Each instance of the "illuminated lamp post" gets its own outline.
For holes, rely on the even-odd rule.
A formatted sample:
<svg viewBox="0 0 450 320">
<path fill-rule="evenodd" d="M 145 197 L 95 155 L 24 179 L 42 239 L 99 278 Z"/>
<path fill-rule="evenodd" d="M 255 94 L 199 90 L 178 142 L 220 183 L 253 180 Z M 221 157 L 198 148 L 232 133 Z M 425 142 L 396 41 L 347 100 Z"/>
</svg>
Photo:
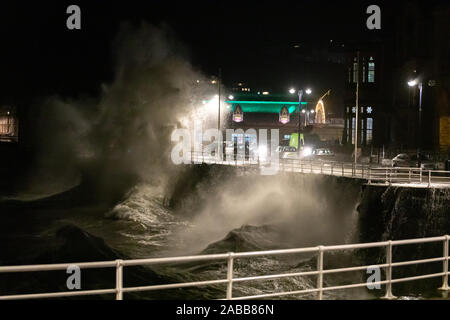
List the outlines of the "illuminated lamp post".
<svg viewBox="0 0 450 320">
<path fill-rule="evenodd" d="M 419 104 L 418 125 L 417 146 L 417 160 L 418 166 L 420 169 L 421 165 L 420 153 L 421 131 L 421 123 L 422 103 L 422 86 L 423 88 L 422 82 L 415 79 L 413 80 L 408 81 L 408 86 L 413 87 L 418 86 L 419 90 Z"/>
<path fill-rule="evenodd" d="M 306 112 L 301 111 L 301 103 L 303 95 L 303 90 L 298 90 L 299 104 L 298 114 L 299 112 L 298 120 L 298 128 L 297 132 L 298 136 L 298 149 L 300 149 L 300 140 L 301 122 L 300 120 L 301 114 Z M 309 88 L 308 88 L 305 90 L 306 94 L 310 95 L 312 92 L 313 91 Z M 293 94 L 297 91 L 293 88 L 292 87 L 289 91 L 290 94 Z M 306 125 L 306 115 L 305 117 L 305 127 Z"/>
</svg>

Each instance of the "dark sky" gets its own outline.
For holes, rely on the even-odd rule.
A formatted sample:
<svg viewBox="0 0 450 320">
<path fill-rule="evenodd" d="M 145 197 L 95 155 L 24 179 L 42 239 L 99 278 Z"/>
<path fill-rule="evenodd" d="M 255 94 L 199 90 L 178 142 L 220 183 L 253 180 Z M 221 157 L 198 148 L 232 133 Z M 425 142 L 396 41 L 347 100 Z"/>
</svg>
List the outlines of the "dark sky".
<svg viewBox="0 0 450 320">
<path fill-rule="evenodd" d="M 170 26 L 179 40 L 185 45 L 188 57 L 195 66 L 207 74 L 216 74 L 220 66 L 225 82 L 246 81 L 251 85 L 280 88 L 290 84 L 319 83 L 331 78 L 329 64 L 318 61 L 309 61 L 308 57 L 318 57 L 321 50 L 328 47 L 330 39 L 336 43 L 384 36 L 388 34 L 400 1 L 325 1 L 321 0 L 297 1 L 140 1 L 94 1 L 63 0 L 59 1 L 0 1 L 0 39 L 1 43 L 0 62 L 1 86 L 0 97 L 4 100 L 20 98 L 29 99 L 54 93 L 65 95 L 91 94 L 97 91 L 101 82 L 113 80 L 113 54 L 111 46 L 121 22 L 128 21 L 137 25 L 143 20 L 156 25 L 164 23 Z M 382 9 L 382 31 L 368 31 L 365 26 L 367 15 L 365 11 L 369 4 L 379 4 Z M 66 7 L 71 4 L 80 5 L 82 13 L 82 31 L 69 31 L 66 27 Z M 293 45 L 301 45 L 296 50 Z"/>
</svg>

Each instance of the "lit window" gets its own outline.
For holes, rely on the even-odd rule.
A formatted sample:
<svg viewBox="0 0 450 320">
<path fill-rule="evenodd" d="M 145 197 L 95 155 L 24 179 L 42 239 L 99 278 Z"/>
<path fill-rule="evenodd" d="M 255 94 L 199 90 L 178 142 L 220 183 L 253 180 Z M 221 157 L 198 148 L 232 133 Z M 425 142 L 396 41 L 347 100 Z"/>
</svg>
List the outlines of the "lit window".
<svg viewBox="0 0 450 320">
<path fill-rule="evenodd" d="M 369 114 L 373 113 L 372 112 L 372 107 L 367 107 L 366 112 Z"/>
<path fill-rule="evenodd" d="M 16 117 L 8 110 L 4 110 L 0 109 L 0 142 L 17 142 L 18 134 L 18 122 Z"/>
<path fill-rule="evenodd" d="M 366 133 L 366 142 L 367 144 L 371 144 L 372 143 L 373 133 L 373 118 L 367 118 Z"/>
<path fill-rule="evenodd" d="M 368 82 L 370 83 L 374 83 L 375 81 L 375 62 L 373 62 L 373 58 L 371 57 L 370 56 L 370 60 L 368 64 Z"/>
<path fill-rule="evenodd" d="M 352 119 L 352 144 L 356 143 L 355 142 L 355 124 L 356 122 L 354 116 Z"/>
<path fill-rule="evenodd" d="M 358 78 L 358 63 L 356 62 L 356 58 L 354 59 L 353 68 L 353 83 L 356 83 Z"/>
<path fill-rule="evenodd" d="M 13 134 L 14 130 L 14 119 L 7 114 L 8 115 L 2 116 L 0 116 L 0 135 L 4 135 L 7 136 Z"/>
<path fill-rule="evenodd" d="M 349 120 L 347 117 L 346 122 L 346 128 L 347 142 L 348 142 L 350 138 L 349 135 L 350 129 L 349 124 Z"/>
</svg>

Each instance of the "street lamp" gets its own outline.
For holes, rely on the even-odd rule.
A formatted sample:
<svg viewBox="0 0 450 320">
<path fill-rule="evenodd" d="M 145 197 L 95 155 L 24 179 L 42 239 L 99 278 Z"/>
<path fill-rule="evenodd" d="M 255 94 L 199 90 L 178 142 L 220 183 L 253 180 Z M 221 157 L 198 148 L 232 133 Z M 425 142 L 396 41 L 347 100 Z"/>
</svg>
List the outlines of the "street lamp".
<svg viewBox="0 0 450 320">
<path fill-rule="evenodd" d="M 413 87 L 418 86 L 419 90 L 419 114 L 418 125 L 417 146 L 417 162 L 419 169 L 421 166 L 420 152 L 421 132 L 421 123 L 422 103 L 422 82 L 417 80 L 418 79 L 408 80 L 408 86 Z"/>
<path fill-rule="evenodd" d="M 301 123 L 300 119 L 301 115 L 300 112 L 305 113 L 305 109 L 301 111 L 301 103 L 303 95 L 303 90 L 301 89 L 302 90 L 298 90 L 299 103 L 299 107 L 298 112 L 299 113 L 298 120 L 298 152 L 300 148 L 300 134 L 301 128 L 300 130 Z M 312 93 L 312 90 L 309 88 L 308 87 L 305 91 L 308 95 Z M 293 94 L 297 91 L 293 88 L 292 87 L 289 91 L 290 94 Z M 306 114 L 305 116 L 305 127 L 306 125 Z"/>
</svg>

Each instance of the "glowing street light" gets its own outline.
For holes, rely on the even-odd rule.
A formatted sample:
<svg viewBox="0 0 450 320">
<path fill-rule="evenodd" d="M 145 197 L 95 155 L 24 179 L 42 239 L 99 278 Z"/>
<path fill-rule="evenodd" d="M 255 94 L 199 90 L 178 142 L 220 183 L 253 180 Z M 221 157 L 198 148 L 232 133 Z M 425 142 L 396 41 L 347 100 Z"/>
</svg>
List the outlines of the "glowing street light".
<svg viewBox="0 0 450 320">
<path fill-rule="evenodd" d="M 408 80 L 408 86 L 413 87 L 418 86 L 419 92 L 419 109 L 418 126 L 418 130 L 419 134 L 417 136 L 417 162 L 419 169 L 421 166 L 420 147 L 421 129 L 422 99 L 422 82 L 417 80 L 418 79 Z"/>
<path fill-rule="evenodd" d="M 233 95 L 229 95 L 228 97 L 231 101 L 232 99 L 233 101 L 234 97 Z"/>
<path fill-rule="evenodd" d="M 306 126 L 306 120 L 307 116 L 309 119 L 309 110 L 305 115 L 306 111 L 305 109 L 301 110 L 301 103 L 304 91 L 302 89 L 297 91 L 298 96 L 299 100 L 298 111 L 299 116 L 298 117 L 298 127 L 297 131 L 298 135 L 298 142 L 297 147 L 298 145 L 298 150 L 296 151 L 300 152 L 300 141 L 301 123 L 301 113 L 305 114 L 304 119 L 305 117 L 305 128 Z M 296 93 L 296 89 L 294 88 L 290 88 L 289 91 L 290 94 L 294 94 Z M 313 91 L 309 88 L 308 87 L 305 91 L 306 94 L 310 95 Z"/>
</svg>

